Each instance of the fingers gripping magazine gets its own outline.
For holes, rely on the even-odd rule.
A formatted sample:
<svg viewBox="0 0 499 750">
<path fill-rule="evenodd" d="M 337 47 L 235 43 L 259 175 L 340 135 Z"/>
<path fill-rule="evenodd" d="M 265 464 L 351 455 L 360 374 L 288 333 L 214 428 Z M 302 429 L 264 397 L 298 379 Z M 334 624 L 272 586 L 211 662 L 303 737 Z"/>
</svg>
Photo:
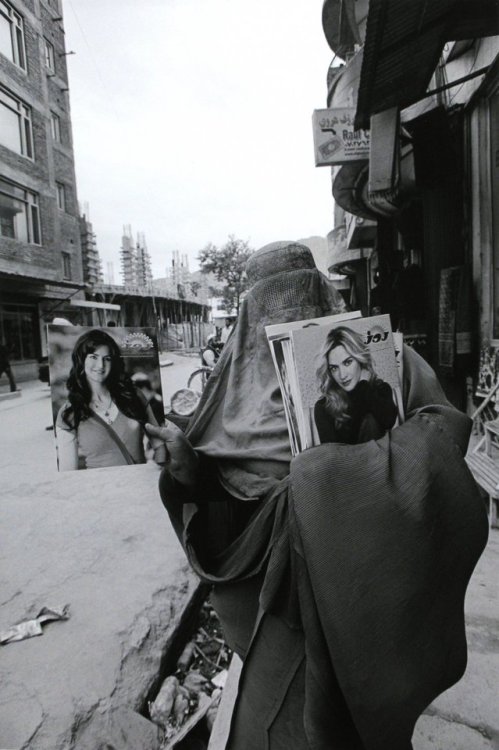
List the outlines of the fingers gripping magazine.
<svg viewBox="0 0 499 750">
<path fill-rule="evenodd" d="M 401 389 L 401 342 L 399 337 L 395 344 L 388 314 L 362 318 L 358 312 L 268 327 L 267 334 L 281 390 L 293 454 L 325 442 L 355 444 L 382 437 L 386 432 L 404 420 Z"/>
</svg>

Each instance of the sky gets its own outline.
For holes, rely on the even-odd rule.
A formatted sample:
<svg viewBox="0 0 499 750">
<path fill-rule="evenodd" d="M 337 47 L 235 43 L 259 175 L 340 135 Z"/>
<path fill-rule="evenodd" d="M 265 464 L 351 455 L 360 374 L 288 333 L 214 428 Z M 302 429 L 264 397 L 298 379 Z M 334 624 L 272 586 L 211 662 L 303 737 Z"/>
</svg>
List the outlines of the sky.
<svg viewBox="0 0 499 750">
<path fill-rule="evenodd" d="M 324 37 L 321 21 L 322 0 L 143 0 L 63 0 L 64 21 L 67 55 L 78 199 L 93 224 L 105 274 L 113 262 L 115 283 L 120 283 L 119 252 L 124 225 L 131 225 L 133 236 L 144 232 L 155 278 L 164 276 L 166 267 L 171 265 L 172 250 L 188 255 L 190 270 L 196 270 L 198 252 L 209 243 L 222 246 L 231 234 L 247 242 L 255 249 L 276 240 L 326 235 L 334 222 L 330 168 L 313 166 L 312 110 L 326 107 L 326 77 L 333 55 Z"/>
</svg>

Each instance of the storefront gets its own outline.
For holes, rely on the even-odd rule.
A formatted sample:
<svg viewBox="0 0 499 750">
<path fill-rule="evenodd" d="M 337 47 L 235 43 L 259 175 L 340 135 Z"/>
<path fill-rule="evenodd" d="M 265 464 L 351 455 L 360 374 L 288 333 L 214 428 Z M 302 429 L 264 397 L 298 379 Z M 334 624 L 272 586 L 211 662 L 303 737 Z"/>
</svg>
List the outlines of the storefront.
<svg viewBox="0 0 499 750">
<path fill-rule="evenodd" d="M 348 25 L 357 23 L 359 34 L 332 34 L 325 24 L 325 35 L 344 53 L 345 66 L 330 69 L 328 107 L 355 106 L 354 133 L 369 133 L 369 159 L 333 169 L 333 196 L 346 213 L 345 230 L 349 222 L 348 214 L 376 221 L 376 230 L 366 270 L 370 284 L 358 306 L 372 311 L 373 301 L 392 316 L 392 323 L 423 353 L 438 373 L 451 400 L 462 409 L 466 407 L 466 379 L 471 375 L 476 383 L 480 347 L 499 344 L 499 228 L 497 66 L 499 19 L 496 0 L 436 0 L 432 4 L 415 0 L 410 9 L 392 0 L 369 0 L 367 19 L 356 19 L 357 5 L 352 5 Z M 335 0 L 325 0 L 326 18 L 334 17 Z M 352 254 L 356 244 L 347 243 L 347 250 Z"/>
<path fill-rule="evenodd" d="M 69 308 L 69 299 L 82 295 L 83 286 L 67 282 L 45 281 L 41 279 L 13 274 L 2 273 L 0 277 L 0 341 L 6 344 L 9 352 L 9 357 L 16 383 L 38 378 L 39 360 L 46 355 L 46 323 L 51 322 L 56 315 L 61 315 L 61 306 Z M 2 386 L 7 382 L 4 375 L 1 382 Z"/>
<path fill-rule="evenodd" d="M 33 304 L 0 304 L 0 338 L 8 344 L 11 362 L 35 360 L 38 355 L 36 344 L 37 338 L 37 306 Z"/>
<path fill-rule="evenodd" d="M 480 291 L 479 317 L 480 337 L 482 345 L 499 347 L 499 65 L 496 64 L 470 102 L 467 113 L 466 134 L 470 152 L 467 167 L 467 179 L 469 188 L 471 231 L 470 238 L 473 254 L 473 280 L 475 289 Z"/>
</svg>

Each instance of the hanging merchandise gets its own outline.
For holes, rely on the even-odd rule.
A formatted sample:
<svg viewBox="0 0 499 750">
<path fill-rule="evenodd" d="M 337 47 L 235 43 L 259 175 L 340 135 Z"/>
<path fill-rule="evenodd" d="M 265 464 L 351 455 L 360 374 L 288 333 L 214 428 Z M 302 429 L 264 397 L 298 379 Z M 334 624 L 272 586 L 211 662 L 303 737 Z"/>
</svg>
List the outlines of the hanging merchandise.
<svg viewBox="0 0 499 750">
<path fill-rule="evenodd" d="M 456 366 L 464 364 L 465 360 L 471 353 L 471 294 L 470 275 L 465 266 L 456 266 L 441 270 L 440 277 L 439 308 L 438 365 L 450 375 L 455 374 Z"/>
</svg>

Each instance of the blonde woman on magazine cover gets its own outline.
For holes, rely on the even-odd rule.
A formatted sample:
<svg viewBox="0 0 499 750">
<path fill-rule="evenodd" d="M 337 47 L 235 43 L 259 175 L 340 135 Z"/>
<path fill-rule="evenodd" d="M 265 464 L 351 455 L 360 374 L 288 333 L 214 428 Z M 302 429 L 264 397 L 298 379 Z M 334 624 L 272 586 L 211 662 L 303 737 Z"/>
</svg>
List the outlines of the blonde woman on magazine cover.
<svg viewBox="0 0 499 750">
<path fill-rule="evenodd" d="M 361 443 L 380 438 L 395 425 L 397 417 L 397 408 L 390 385 L 379 378 L 374 371 L 371 355 L 360 334 L 344 325 L 333 329 L 328 334 L 321 353 L 321 363 L 317 371 L 321 396 L 314 406 L 314 418 L 319 438 L 321 443 L 336 442 L 351 444 Z"/>
</svg>

